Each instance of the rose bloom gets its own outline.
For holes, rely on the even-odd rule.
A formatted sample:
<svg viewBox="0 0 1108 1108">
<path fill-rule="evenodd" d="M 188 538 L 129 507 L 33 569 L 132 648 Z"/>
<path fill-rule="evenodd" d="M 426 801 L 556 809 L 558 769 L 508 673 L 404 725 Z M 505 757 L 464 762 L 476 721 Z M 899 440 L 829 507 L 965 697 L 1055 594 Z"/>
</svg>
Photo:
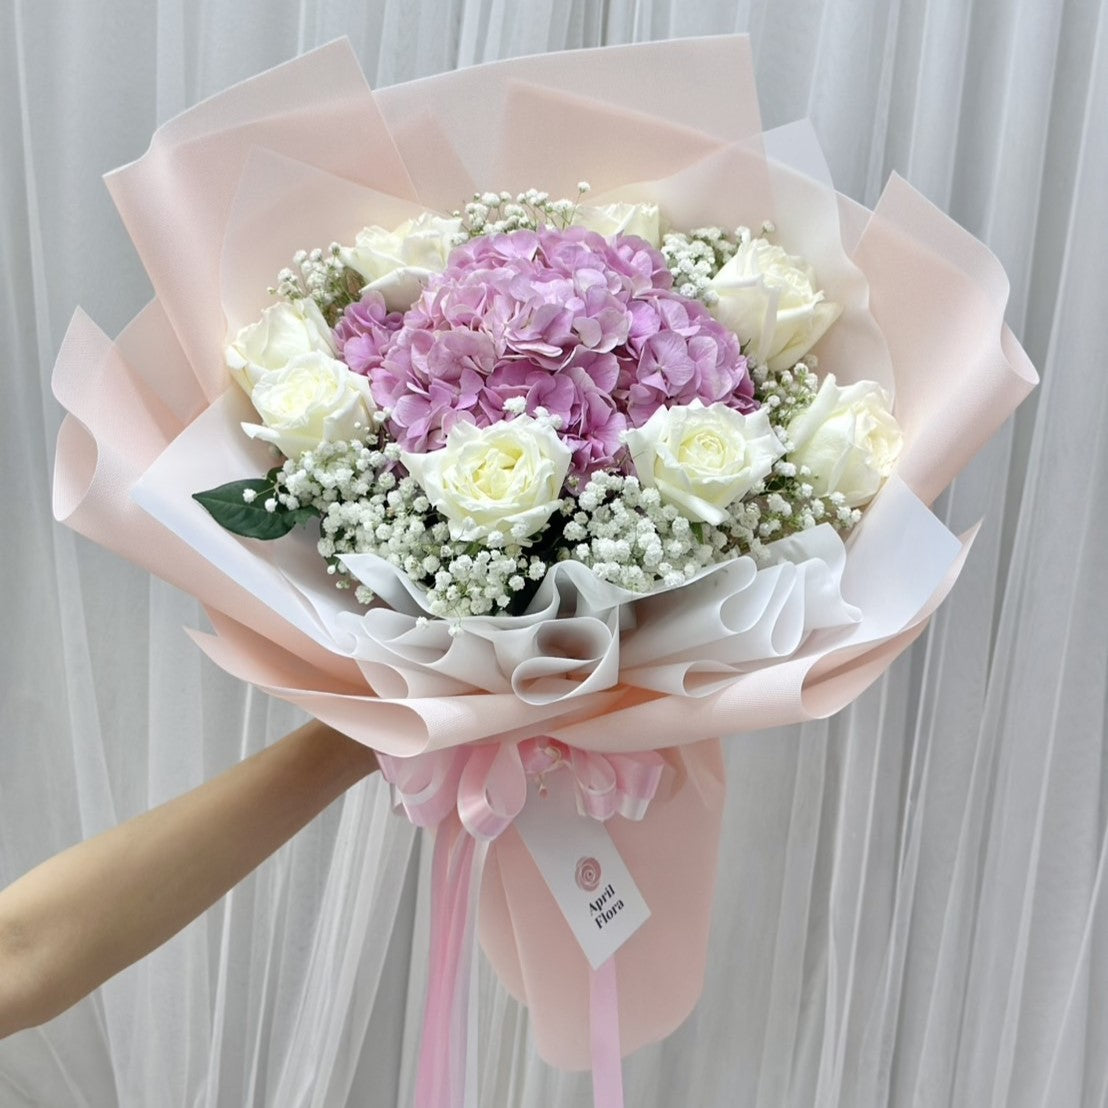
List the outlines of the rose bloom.
<svg viewBox="0 0 1108 1108">
<path fill-rule="evenodd" d="M 643 486 L 657 488 L 664 502 L 674 506 L 691 520 L 720 525 L 728 519 L 728 507 L 769 474 L 775 461 L 785 452 L 764 408 L 746 415 L 718 403 L 706 407 L 696 399 L 690 405 L 657 410 L 643 427 L 625 432 L 624 438 L 630 451 L 635 471 Z"/>
<path fill-rule="evenodd" d="M 790 422 L 785 432 L 793 445 L 788 460 L 809 467 L 813 476 L 809 479 L 817 496 L 824 496 L 835 491 L 843 495 L 848 506 L 862 506 L 873 498 L 885 478 L 892 472 L 902 444 L 901 429 L 892 414 L 889 395 L 876 382 L 866 381 L 843 387 L 837 385 L 834 376 L 829 374 L 823 381 L 813 402 Z"/>
<path fill-rule="evenodd" d="M 712 315 L 738 334 L 749 357 L 775 371 L 792 367 L 815 345 L 840 314 L 842 307 L 825 299 L 823 292 L 816 288 L 814 271 L 808 263 L 762 238 L 753 238 L 739 247 L 735 254 L 710 281 L 708 287 L 719 298 L 711 307 Z"/>
<path fill-rule="evenodd" d="M 434 507 L 447 519 L 453 540 L 475 541 L 497 530 L 519 542 L 543 528 L 560 503 L 562 486 L 568 471 L 571 453 L 549 426 L 526 415 L 482 428 L 466 422 L 455 423 L 443 449 L 425 454 L 401 454 L 402 462 L 421 487 Z"/>
<path fill-rule="evenodd" d="M 365 227 L 357 236 L 353 247 L 339 250 L 342 262 L 359 273 L 366 282 L 361 292 L 374 291 L 381 293 L 389 311 L 406 310 L 416 299 L 431 276 L 444 270 L 461 228 L 461 220 L 423 213 L 419 217 L 406 221 L 391 231 L 379 226 Z"/>
<path fill-rule="evenodd" d="M 306 298 L 288 302 L 279 302 L 264 309 L 260 320 L 240 329 L 225 351 L 226 363 L 237 383 L 249 394 L 254 386 L 266 373 L 284 368 L 298 355 L 315 352 L 331 356 L 336 353 L 331 337 L 331 331 L 314 301 Z"/>
<path fill-rule="evenodd" d="M 262 425 L 243 423 L 243 428 L 250 437 L 273 443 L 287 458 L 294 459 L 304 452 L 316 448 L 321 442 L 352 439 L 363 433 L 373 407 L 366 379 L 352 372 L 342 363 L 324 354 L 314 352 L 297 356 L 285 368 L 267 373 L 252 390 L 251 399 L 262 420 Z"/>
<path fill-rule="evenodd" d="M 615 235 L 631 235 L 641 238 L 655 248 L 659 247 L 661 240 L 660 213 L 657 205 L 652 203 L 612 203 L 596 206 L 582 206 L 578 208 L 574 223 L 609 238 Z"/>
</svg>

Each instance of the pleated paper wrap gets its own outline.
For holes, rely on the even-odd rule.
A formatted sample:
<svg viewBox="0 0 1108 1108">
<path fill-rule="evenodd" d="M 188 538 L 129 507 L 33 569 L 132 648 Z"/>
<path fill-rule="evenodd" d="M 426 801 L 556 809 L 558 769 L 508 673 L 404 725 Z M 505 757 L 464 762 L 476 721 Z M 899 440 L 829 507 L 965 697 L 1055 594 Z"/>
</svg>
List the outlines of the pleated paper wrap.
<svg viewBox="0 0 1108 1108">
<path fill-rule="evenodd" d="M 957 575 L 972 536 L 955 537 L 925 508 L 1034 387 L 1035 373 L 1003 321 L 1008 284 L 988 251 L 896 177 L 872 214 L 821 184 L 808 151 L 804 174 L 765 157 L 766 148 L 807 148 L 804 130 L 762 137 L 748 42 L 728 37 L 573 52 L 492 64 L 371 93 L 346 43 L 332 44 L 215 96 L 158 129 L 145 156 L 106 180 L 157 294 L 114 343 L 78 312 L 60 350 L 53 389 L 68 412 L 59 437 L 54 493 L 57 518 L 202 600 L 216 633 L 194 635 L 215 663 L 385 753 L 405 756 L 479 740 L 549 736 L 597 752 L 661 749 L 673 772 L 643 821 L 610 820 L 611 834 L 652 909 L 651 919 L 618 953 L 621 1037 L 625 1053 L 668 1033 L 688 1014 L 701 991 L 723 792 L 718 736 L 827 716 L 855 698 L 918 635 Z M 222 355 L 227 335 L 258 317 L 276 273 L 297 249 L 351 240 L 366 223 L 393 226 L 424 209 L 453 211 L 475 190 L 539 188 L 572 196 L 581 178 L 593 185 L 591 200 L 655 200 L 674 227 L 776 223 L 778 242 L 811 261 L 828 296 L 845 309 L 816 352 L 840 382 L 875 378 L 893 389 L 905 443 L 898 469 L 845 547 L 824 528 L 790 541 L 789 564 L 756 574 L 746 561 L 714 571 L 692 586 L 630 605 L 569 569 L 547 584 L 545 616 L 502 626 L 489 619 L 456 639 L 417 625 L 418 603 L 396 579 L 380 588 L 391 604 L 363 618 L 345 612 L 308 539 L 261 544 L 227 534 L 191 500 L 192 492 L 265 471 L 274 459 L 238 429 L 250 405 L 229 382 Z M 587 1067 L 587 965 L 516 833 L 509 829 L 490 848 L 479 912 L 483 945 L 508 988 L 531 1006 L 538 1050 L 555 1065 Z"/>
</svg>

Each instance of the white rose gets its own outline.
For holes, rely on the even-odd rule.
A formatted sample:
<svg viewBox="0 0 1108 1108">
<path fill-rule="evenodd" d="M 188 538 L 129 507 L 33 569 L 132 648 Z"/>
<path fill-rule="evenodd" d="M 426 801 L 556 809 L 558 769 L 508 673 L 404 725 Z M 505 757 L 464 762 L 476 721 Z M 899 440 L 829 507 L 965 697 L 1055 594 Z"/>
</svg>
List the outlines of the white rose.
<svg viewBox="0 0 1108 1108">
<path fill-rule="evenodd" d="M 661 238 L 659 210 L 657 204 L 613 203 L 592 207 L 578 207 L 574 223 L 608 237 L 618 234 L 638 236 L 656 248 L 660 245 Z"/>
<path fill-rule="evenodd" d="M 432 503 L 447 518 L 452 539 L 473 542 L 496 530 L 519 541 L 542 528 L 560 503 L 562 486 L 571 461 L 571 452 L 550 427 L 525 415 L 480 429 L 469 423 L 454 424 L 442 449 L 426 454 L 401 453 L 401 460 Z"/>
<path fill-rule="evenodd" d="M 875 495 L 884 479 L 892 472 L 902 444 L 901 430 L 890 409 L 890 397 L 876 382 L 864 381 L 844 387 L 838 387 L 832 374 L 823 380 L 813 403 L 789 423 L 786 433 L 794 448 L 789 452 L 789 461 L 809 467 L 813 475 L 810 481 L 818 497 L 839 491 L 851 507 L 863 505 Z"/>
<path fill-rule="evenodd" d="M 265 425 L 243 424 L 243 428 L 251 437 L 272 443 L 288 458 L 294 459 L 305 451 L 315 449 L 321 442 L 353 439 L 368 425 L 373 406 L 367 379 L 350 371 L 343 363 L 319 352 L 297 355 L 285 368 L 267 373 L 253 389 L 251 399 Z"/>
<path fill-rule="evenodd" d="M 443 271 L 461 228 L 461 221 L 425 213 L 414 219 L 406 221 L 392 231 L 379 226 L 366 227 L 358 234 L 353 248 L 341 248 L 339 256 L 345 264 L 359 273 L 367 281 L 362 291 L 374 290 L 383 294 L 388 310 L 406 310 L 412 306 L 430 276 Z"/>
<path fill-rule="evenodd" d="M 331 355 L 336 352 L 331 336 L 331 331 L 314 300 L 301 299 L 290 302 L 279 302 L 263 310 L 261 320 L 240 329 L 225 351 L 226 363 L 237 383 L 249 394 L 254 386 L 267 372 L 284 368 L 297 355 L 314 352 Z"/>
<path fill-rule="evenodd" d="M 657 409 L 643 427 L 625 431 L 623 437 L 630 451 L 636 473 L 642 485 L 657 488 L 664 502 L 676 506 L 688 519 L 719 525 L 728 519 L 727 507 L 768 475 L 775 461 L 785 453 L 764 408 L 745 415 L 718 403 L 706 407 L 697 399 L 691 405 Z"/>
<path fill-rule="evenodd" d="M 741 244 L 735 254 L 709 282 L 708 287 L 719 298 L 709 309 L 718 320 L 738 335 L 748 355 L 773 370 L 789 368 L 801 359 L 819 340 L 840 314 L 841 307 L 824 299 L 824 293 L 815 287 L 815 273 L 806 262 L 762 238 L 752 238 L 749 242 Z"/>
</svg>

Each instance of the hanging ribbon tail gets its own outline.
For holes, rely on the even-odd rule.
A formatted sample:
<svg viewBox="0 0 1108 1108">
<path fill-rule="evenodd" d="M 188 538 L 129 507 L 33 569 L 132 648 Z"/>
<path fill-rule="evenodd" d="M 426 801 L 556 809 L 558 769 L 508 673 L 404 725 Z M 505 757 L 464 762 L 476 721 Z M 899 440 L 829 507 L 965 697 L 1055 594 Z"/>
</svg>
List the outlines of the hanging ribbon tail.
<svg viewBox="0 0 1108 1108">
<path fill-rule="evenodd" d="M 488 843 L 478 842 L 465 832 L 456 816 L 442 821 L 436 830 L 432 864 L 432 892 L 429 979 L 414 1104 L 416 1108 L 477 1108 L 476 1023 L 475 929 L 481 877 Z"/>
<path fill-rule="evenodd" d="M 623 1095 L 616 960 L 614 956 L 589 973 L 589 1018 L 594 1108 L 623 1108 L 624 1100 Z"/>
</svg>

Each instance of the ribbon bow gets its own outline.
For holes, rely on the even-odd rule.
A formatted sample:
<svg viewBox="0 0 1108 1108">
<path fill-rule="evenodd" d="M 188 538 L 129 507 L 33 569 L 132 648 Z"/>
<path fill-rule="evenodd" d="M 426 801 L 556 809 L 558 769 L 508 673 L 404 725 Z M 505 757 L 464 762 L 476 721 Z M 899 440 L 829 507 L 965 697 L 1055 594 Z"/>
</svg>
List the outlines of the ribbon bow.
<svg viewBox="0 0 1108 1108">
<path fill-rule="evenodd" d="M 404 758 L 378 754 L 381 771 L 413 825 L 436 829 L 432 869 L 432 903 L 430 973 L 414 1108 L 476 1108 L 475 1006 L 473 964 L 477 899 L 488 845 L 509 827 L 525 806 L 530 779 L 543 791 L 546 774 L 567 770 L 571 775 L 579 814 L 605 822 L 614 815 L 641 821 L 657 790 L 666 763 L 657 753 L 607 754 L 578 750 L 552 738 L 538 737 L 515 743 L 483 743 Z M 591 975 L 590 1020 L 592 1028 L 594 1099 L 598 1108 L 620 1108 L 623 1102 L 614 957 Z"/>
</svg>

